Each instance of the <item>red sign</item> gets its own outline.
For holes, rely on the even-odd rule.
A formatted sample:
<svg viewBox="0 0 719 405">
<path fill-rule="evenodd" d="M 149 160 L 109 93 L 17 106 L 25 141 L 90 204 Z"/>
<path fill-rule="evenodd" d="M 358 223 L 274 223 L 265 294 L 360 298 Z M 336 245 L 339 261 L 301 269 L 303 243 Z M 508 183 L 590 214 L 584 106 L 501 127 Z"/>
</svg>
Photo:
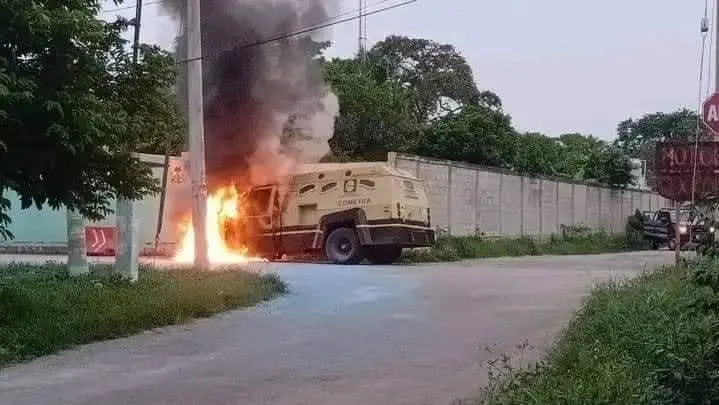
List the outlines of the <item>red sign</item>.
<svg viewBox="0 0 719 405">
<path fill-rule="evenodd" d="M 690 201 L 694 191 L 694 197 L 698 199 L 719 196 L 719 142 L 700 142 L 696 144 L 692 142 L 682 142 L 670 141 L 657 144 L 655 159 L 655 168 L 657 192 L 664 197 L 676 201 Z"/>
<path fill-rule="evenodd" d="M 95 256 L 111 256 L 115 255 L 115 228 L 113 227 L 90 226 L 85 228 L 86 246 L 86 251 L 88 255 Z"/>
<path fill-rule="evenodd" d="M 719 135 L 719 92 L 716 92 L 704 101 L 702 108 L 702 119 L 704 123 L 710 131 L 716 135 Z"/>
</svg>

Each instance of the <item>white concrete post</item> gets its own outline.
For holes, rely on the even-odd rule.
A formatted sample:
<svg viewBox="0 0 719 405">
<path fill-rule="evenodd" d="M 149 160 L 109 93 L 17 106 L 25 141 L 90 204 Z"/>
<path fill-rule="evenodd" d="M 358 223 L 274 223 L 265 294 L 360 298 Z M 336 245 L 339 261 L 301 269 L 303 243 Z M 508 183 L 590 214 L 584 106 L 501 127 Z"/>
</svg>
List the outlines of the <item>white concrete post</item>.
<svg viewBox="0 0 719 405">
<path fill-rule="evenodd" d="M 89 267 L 86 253 L 85 222 L 83 216 L 73 210 L 67 209 L 67 230 L 68 252 L 68 268 L 70 275 L 75 276 L 85 275 L 89 274 Z"/>
<path fill-rule="evenodd" d="M 135 202 L 128 200 L 121 200 L 122 204 L 118 202 L 117 225 L 117 248 L 115 268 L 115 273 L 125 278 L 135 282 L 138 278 L 138 258 L 139 254 L 138 247 L 138 224 L 135 215 Z"/>
</svg>

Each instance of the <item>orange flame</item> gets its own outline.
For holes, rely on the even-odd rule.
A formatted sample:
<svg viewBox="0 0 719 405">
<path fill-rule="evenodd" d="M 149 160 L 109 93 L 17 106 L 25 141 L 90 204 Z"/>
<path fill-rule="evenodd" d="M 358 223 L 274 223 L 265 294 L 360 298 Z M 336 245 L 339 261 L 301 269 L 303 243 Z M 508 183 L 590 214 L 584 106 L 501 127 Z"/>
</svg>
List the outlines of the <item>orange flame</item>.
<svg viewBox="0 0 719 405">
<path fill-rule="evenodd" d="M 207 203 L 206 233 L 208 241 L 208 256 L 211 264 L 235 264 L 261 260 L 247 256 L 247 249 L 232 248 L 223 237 L 222 226 L 227 220 L 237 219 L 240 215 L 239 203 L 240 196 L 235 187 L 224 187 L 208 197 Z M 187 263 L 194 263 L 194 233 L 192 227 L 191 215 L 188 216 L 181 226 L 184 233 L 179 249 L 174 259 L 176 262 Z"/>
</svg>

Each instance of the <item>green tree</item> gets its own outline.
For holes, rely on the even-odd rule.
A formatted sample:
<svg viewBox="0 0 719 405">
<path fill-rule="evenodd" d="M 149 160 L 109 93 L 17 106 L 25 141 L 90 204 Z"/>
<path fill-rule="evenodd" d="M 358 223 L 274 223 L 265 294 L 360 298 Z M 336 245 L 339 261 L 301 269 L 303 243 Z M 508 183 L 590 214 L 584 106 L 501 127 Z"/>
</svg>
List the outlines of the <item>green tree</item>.
<svg viewBox="0 0 719 405">
<path fill-rule="evenodd" d="M 430 157 L 467 162 L 480 165 L 509 168 L 511 164 L 515 159 L 517 137 L 510 123 L 510 117 L 489 107 L 470 105 L 458 112 L 453 112 L 437 120 L 427 129 L 425 134 L 413 152 Z"/>
<path fill-rule="evenodd" d="M 622 150 L 592 136 L 587 136 L 576 133 L 564 134 L 557 138 L 553 138 L 539 133 L 528 133 L 518 137 L 517 152 L 513 169 L 519 172 L 535 175 L 544 175 L 555 176 L 594 182 L 615 187 L 626 187 L 634 181 L 631 162 Z"/>
<path fill-rule="evenodd" d="M 109 202 L 118 196 L 135 199 L 158 190 L 157 181 L 152 177 L 151 170 L 130 153 L 149 145 L 146 125 L 153 126 L 149 133 L 155 136 L 166 128 L 175 128 L 177 116 L 171 113 L 171 101 L 166 96 L 174 73 L 166 55 L 154 48 L 144 47 L 143 59 L 137 67 L 128 64 L 128 47 L 121 34 L 128 24 L 124 21 L 108 23 L 96 18 L 101 9 L 101 1 L 63 2 L 48 1 L 4 0 L 0 2 L 0 100 L 0 196 L 4 190 L 14 190 L 20 195 L 22 208 L 50 206 L 56 208 L 63 206 L 77 211 L 91 219 L 99 219 L 111 212 Z M 0 218 L 4 237 L 12 236 L 5 230 L 10 219 L 3 213 Z M 0 198 L 0 212 L 8 212 L 9 200 Z"/>
<path fill-rule="evenodd" d="M 412 89 L 411 100 L 412 110 L 418 122 L 425 122 L 461 108 L 466 105 L 482 105 L 495 108 L 501 108 L 501 100 L 493 93 L 488 91 L 482 92 L 478 89 L 472 70 L 465 58 L 451 45 L 438 43 L 431 40 L 392 35 L 374 45 L 369 51 L 369 56 L 376 60 L 375 64 L 387 72 L 388 79 L 395 81 L 403 87 Z"/>
<path fill-rule="evenodd" d="M 627 156 L 647 161 L 647 169 L 646 178 L 649 186 L 654 186 L 655 180 L 653 172 L 655 149 L 657 143 L 666 140 L 690 140 L 695 139 L 699 117 L 695 111 L 684 108 L 671 113 L 656 113 L 646 114 L 637 119 L 628 119 L 618 124 L 617 137 L 613 144 L 624 152 Z M 700 137 L 705 138 L 708 133 L 704 126 L 700 124 Z"/>
<path fill-rule="evenodd" d="M 327 80 L 340 99 L 340 116 L 336 122 L 334 136 L 331 140 L 332 155 L 326 159 L 335 161 L 384 159 L 388 151 L 410 152 L 430 157 L 512 169 L 526 174 L 560 176 L 582 180 L 590 176 L 596 181 L 620 184 L 630 176 L 631 167 L 626 171 L 626 157 L 609 148 L 605 143 L 593 137 L 580 134 L 565 134 L 556 139 L 539 133 L 517 134 L 511 124 L 511 118 L 503 112 L 500 97 L 491 92 L 479 90 L 468 63 L 452 45 L 421 39 L 393 35 L 374 45 L 364 58 L 323 60 Z M 611 156 L 618 160 L 609 162 Z M 323 48 L 317 47 L 319 54 Z"/>
<path fill-rule="evenodd" d="M 613 146 L 607 146 L 599 150 L 595 150 L 592 155 L 586 168 L 585 179 L 590 180 L 613 187 L 624 188 L 635 181 L 632 171 L 632 165 L 630 160 L 622 150 Z"/>
<path fill-rule="evenodd" d="M 111 66 L 116 82 L 116 99 L 121 105 L 126 115 L 126 129 L 122 141 L 126 150 L 145 153 L 160 154 L 168 153 L 177 154 L 184 150 L 186 129 L 185 122 L 176 103 L 177 97 L 174 91 L 176 76 L 176 64 L 174 55 L 156 46 L 142 45 L 140 49 L 140 64 L 133 66 L 130 54 L 126 52 L 120 53 L 114 57 Z"/>
<path fill-rule="evenodd" d="M 560 174 L 563 155 L 562 146 L 558 140 L 539 133 L 526 133 L 519 136 L 517 142 L 517 152 L 515 160 L 512 165 L 513 170 L 526 174 L 555 176 Z"/>
<path fill-rule="evenodd" d="M 641 152 L 647 150 L 647 145 L 663 140 L 676 139 L 694 139 L 697 127 L 698 117 L 696 112 L 685 108 L 671 113 L 658 112 L 644 115 L 637 119 L 627 119 L 618 124 L 617 131 L 617 138 L 613 144 L 630 157 L 647 158 L 647 156 L 641 156 Z"/>
<path fill-rule="evenodd" d="M 562 150 L 562 157 L 557 170 L 561 175 L 577 180 L 584 179 L 586 170 L 592 156 L 598 151 L 606 147 L 606 143 L 590 135 L 586 136 L 578 133 L 570 133 L 561 135 L 558 139 Z"/>
<path fill-rule="evenodd" d="M 410 112 L 409 95 L 411 91 L 392 81 L 379 81 L 373 74 L 373 70 L 357 60 L 333 59 L 325 63 L 326 79 L 340 100 L 340 115 L 335 124 L 334 136 L 329 141 L 334 155 L 347 159 L 384 160 L 388 151 L 409 151 L 419 138 L 418 134 L 421 129 Z"/>
<path fill-rule="evenodd" d="M 510 121 L 501 111 L 501 101 L 497 95 L 488 91 L 479 91 L 468 63 L 453 46 L 428 40 L 391 35 L 372 47 L 363 58 L 325 60 L 326 78 L 340 99 L 340 114 L 331 143 L 334 159 L 384 159 L 387 151 L 413 152 L 446 158 L 465 156 L 466 160 L 483 164 L 499 164 L 498 156 L 507 156 L 507 144 L 504 139 Z M 460 143 L 460 138 L 477 139 L 503 139 L 495 144 L 503 150 L 456 149 L 432 144 L 431 138 L 451 138 Z M 481 133 L 462 134 L 450 127 L 456 125 L 481 129 Z M 470 109 L 463 115 L 464 108 Z"/>
</svg>

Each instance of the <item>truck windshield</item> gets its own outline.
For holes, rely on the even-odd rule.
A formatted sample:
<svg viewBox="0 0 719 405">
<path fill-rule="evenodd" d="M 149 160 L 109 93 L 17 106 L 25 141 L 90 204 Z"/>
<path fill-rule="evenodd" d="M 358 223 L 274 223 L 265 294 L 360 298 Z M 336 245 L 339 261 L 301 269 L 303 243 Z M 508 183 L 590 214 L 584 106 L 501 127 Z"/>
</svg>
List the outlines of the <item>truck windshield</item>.
<svg viewBox="0 0 719 405">
<path fill-rule="evenodd" d="M 247 215 L 251 216 L 255 216 L 264 215 L 268 212 L 270 200 L 272 192 L 272 188 L 264 188 L 250 191 L 246 196 L 245 207 L 247 211 Z"/>
</svg>

